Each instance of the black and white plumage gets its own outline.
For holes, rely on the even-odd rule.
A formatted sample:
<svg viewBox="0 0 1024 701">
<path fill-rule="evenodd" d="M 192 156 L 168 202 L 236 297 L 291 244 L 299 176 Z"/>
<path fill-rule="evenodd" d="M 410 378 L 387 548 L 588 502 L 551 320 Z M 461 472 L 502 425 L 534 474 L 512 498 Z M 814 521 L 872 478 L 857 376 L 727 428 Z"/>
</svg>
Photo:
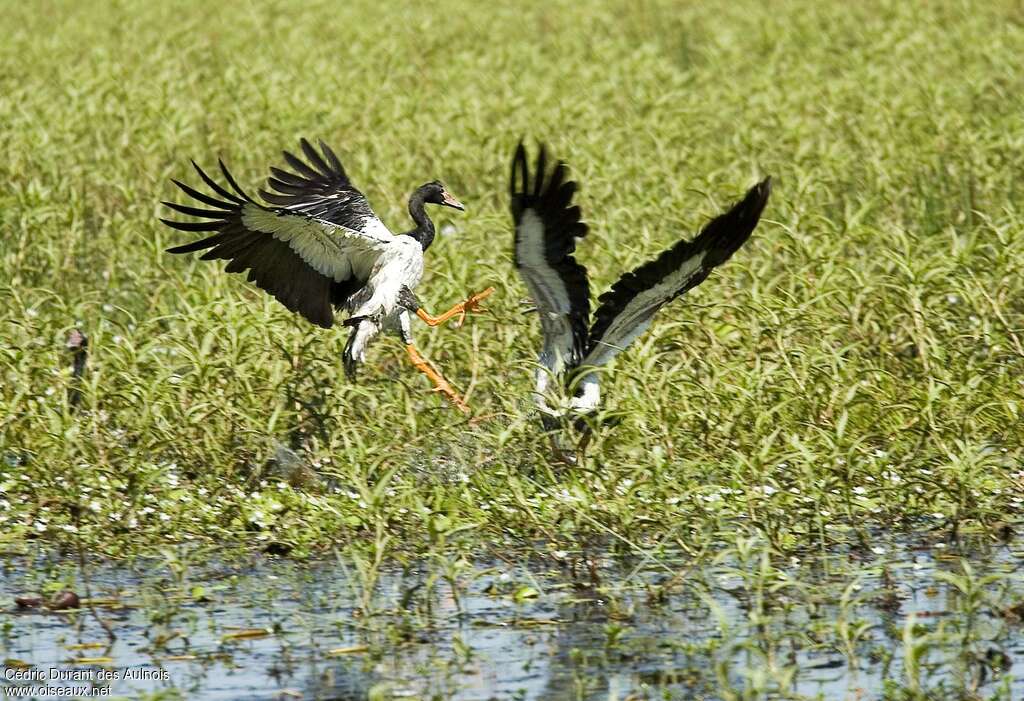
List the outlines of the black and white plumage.
<svg viewBox="0 0 1024 701">
<path fill-rule="evenodd" d="M 558 426 L 565 415 L 579 416 L 595 411 L 600 403 L 599 373 L 594 370 L 607 364 L 648 328 L 656 312 L 705 280 L 714 268 L 725 262 L 748 240 L 758 222 L 770 193 L 770 177 L 759 183 L 726 212 L 709 222 L 694 240 L 681 240 L 655 258 L 623 276 L 600 298 L 591 326 L 587 270 L 573 258 L 576 242 L 588 233 L 578 206 L 571 204 L 577 183 L 567 179 L 567 167 L 560 161 L 548 172 L 546 150 L 541 146 L 534 171 L 531 175 L 524 146 L 520 143 L 513 158 L 511 176 L 511 208 L 515 229 L 514 256 L 516 270 L 525 283 L 541 319 L 543 343 L 535 376 L 534 397 L 548 430 Z M 553 409 L 549 402 L 549 382 L 555 378 L 577 387 L 567 406 Z"/>
<path fill-rule="evenodd" d="M 577 185 L 566 178 L 568 171 L 564 163 L 558 163 L 548 178 L 546 174 L 546 150 L 542 147 L 538 158 L 535 178 L 531 181 L 525 150 L 521 143 L 514 156 L 510 189 L 512 214 L 515 225 L 514 259 L 516 268 L 525 283 L 536 306 L 541 320 L 543 343 L 535 378 L 537 400 L 542 403 L 551 379 L 578 366 L 586 353 L 590 312 L 589 287 L 586 268 L 573 259 L 576 241 L 586 236 L 588 228 L 581 220 L 580 207 L 570 204 Z"/>
<path fill-rule="evenodd" d="M 221 160 L 219 167 L 230 190 L 214 180 L 192 161 L 198 175 L 214 194 L 206 194 L 174 179 L 173 183 L 205 208 L 164 201 L 173 211 L 199 219 L 188 222 L 160 219 L 169 226 L 182 231 L 209 233 L 204 239 L 167 249 L 176 255 L 205 250 L 201 260 L 227 259 L 227 273 L 248 272 L 248 280 L 275 297 L 285 307 L 324 329 L 334 326 L 336 308 L 350 313 L 345 325 L 353 326 L 344 354 L 346 372 L 353 374 L 356 363 L 364 361 L 367 344 L 382 330 L 400 333 L 407 344 L 412 345 L 409 311 L 417 312 L 418 303 L 412 293 L 424 271 L 424 252 L 434 240 L 434 226 L 423 207 L 429 203 L 464 209 L 437 180 L 419 187 L 409 199 L 409 212 L 417 226 L 402 235 L 393 235 L 372 210 L 364 195 L 353 186 L 336 154 L 321 141 L 319 152 L 304 138 L 300 143 L 305 160 L 286 151 L 283 155 L 287 169 L 272 167 L 268 190 L 259 190 L 265 205 L 255 201 L 237 183 Z"/>
</svg>

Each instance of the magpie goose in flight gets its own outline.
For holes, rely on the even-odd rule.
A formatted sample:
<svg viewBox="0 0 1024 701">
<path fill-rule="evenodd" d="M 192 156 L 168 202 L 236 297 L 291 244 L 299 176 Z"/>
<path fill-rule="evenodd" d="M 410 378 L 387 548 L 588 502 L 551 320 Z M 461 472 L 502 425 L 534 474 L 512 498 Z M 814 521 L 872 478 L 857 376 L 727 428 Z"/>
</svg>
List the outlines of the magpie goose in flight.
<svg viewBox="0 0 1024 701">
<path fill-rule="evenodd" d="M 589 286 L 586 268 L 574 259 L 576 243 L 589 232 L 578 205 L 571 204 L 578 185 L 569 179 L 566 164 L 560 161 L 548 172 L 547 153 L 542 144 L 532 175 L 522 142 L 513 156 L 510 187 L 511 207 L 515 230 L 514 243 L 515 267 L 524 282 L 540 317 L 543 341 L 536 370 L 534 397 L 546 430 L 558 429 L 566 418 L 577 420 L 597 409 L 600 402 L 599 374 L 595 370 L 607 364 L 648 328 L 655 314 L 665 305 L 703 282 L 715 267 L 729 259 L 751 236 L 770 194 L 770 177 L 760 182 L 726 212 L 711 220 L 694 240 L 680 240 L 653 260 L 623 275 L 601 297 L 591 325 Z M 552 379 L 577 388 L 565 406 L 556 409 L 549 405 L 549 385 Z"/>
<path fill-rule="evenodd" d="M 381 331 L 396 333 L 403 339 L 410 359 L 459 410 L 469 412 L 465 402 L 417 351 L 412 339 L 410 311 L 432 327 L 478 308 L 481 300 L 493 292 L 493 287 L 472 296 L 436 318 L 426 312 L 413 293 L 424 272 L 424 253 L 434 240 L 436 229 L 424 210 L 427 203 L 463 210 L 463 205 L 436 180 L 415 189 L 407 206 L 416 227 L 401 235 L 393 235 L 372 210 L 365 196 L 353 186 L 336 154 L 321 140 L 319 153 L 304 137 L 299 143 L 306 160 L 286 151 L 282 154 L 288 170 L 271 166 L 267 183 L 272 192 L 260 189 L 259 194 L 266 204 L 257 203 L 237 183 L 221 160 L 220 169 L 230 190 L 215 181 L 193 161 L 193 166 L 214 197 L 177 180 L 171 180 L 185 193 L 210 209 L 168 202 L 162 203 L 176 212 L 200 219 L 188 222 L 160 219 L 164 224 L 181 231 L 210 233 L 203 239 L 167 249 L 169 253 L 182 254 L 205 250 L 202 260 L 221 259 L 229 261 L 225 269 L 229 274 L 248 271 L 248 280 L 309 321 L 327 329 L 334 325 L 336 308 L 350 314 L 343 324 L 352 328 L 343 356 L 346 375 L 353 378 L 357 363 L 364 362 L 368 343 Z"/>
</svg>

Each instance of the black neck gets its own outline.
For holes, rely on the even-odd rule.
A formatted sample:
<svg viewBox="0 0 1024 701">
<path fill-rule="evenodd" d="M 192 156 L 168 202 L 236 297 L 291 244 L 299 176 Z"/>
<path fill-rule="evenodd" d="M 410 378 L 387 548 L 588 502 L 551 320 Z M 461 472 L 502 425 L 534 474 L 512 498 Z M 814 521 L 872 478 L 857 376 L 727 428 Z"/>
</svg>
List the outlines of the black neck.
<svg viewBox="0 0 1024 701">
<path fill-rule="evenodd" d="M 405 233 L 418 241 L 424 250 L 428 248 L 434 240 L 435 230 L 433 223 L 426 213 L 424 203 L 424 195 L 418 189 L 410 198 L 408 208 L 410 214 L 417 227 L 412 230 Z"/>
</svg>

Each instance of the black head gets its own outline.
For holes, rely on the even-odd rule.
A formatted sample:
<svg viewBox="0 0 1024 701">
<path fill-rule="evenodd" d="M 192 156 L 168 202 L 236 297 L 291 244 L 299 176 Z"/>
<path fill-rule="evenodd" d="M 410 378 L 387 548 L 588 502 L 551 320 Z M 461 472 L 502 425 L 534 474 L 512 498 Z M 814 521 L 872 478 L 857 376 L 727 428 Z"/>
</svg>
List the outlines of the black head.
<svg viewBox="0 0 1024 701">
<path fill-rule="evenodd" d="M 441 182 L 436 180 L 421 186 L 418 190 L 422 195 L 424 203 L 430 203 L 450 207 L 464 212 L 465 207 L 454 197 L 449 193 Z"/>
<path fill-rule="evenodd" d="M 409 201 L 409 211 L 414 221 L 417 225 L 415 229 L 406 233 L 418 241 L 425 250 L 429 247 L 434 239 L 434 225 L 425 212 L 424 204 L 428 203 L 451 207 L 460 210 L 464 210 L 464 206 L 446 190 L 442 183 L 438 181 L 432 181 L 421 186 L 414 192 Z"/>
</svg>

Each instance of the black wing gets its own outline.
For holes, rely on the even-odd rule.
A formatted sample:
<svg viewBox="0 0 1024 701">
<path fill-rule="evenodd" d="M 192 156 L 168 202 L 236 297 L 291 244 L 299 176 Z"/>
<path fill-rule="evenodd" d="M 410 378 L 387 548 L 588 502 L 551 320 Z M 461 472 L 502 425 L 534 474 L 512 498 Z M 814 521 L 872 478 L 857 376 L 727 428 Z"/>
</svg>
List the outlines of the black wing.
<svg viewBox="0 0 1024 701">
<path fill-rule="evenodd" d="M 757 224 L 770 194 L 770 177 L 754 187 L 728 211 L 709 222 L 695 239 L 680 241 L 653 260 L 622 276 L 611 289 L 599 298 L 600 305 L 595 315 L 584 365 L 599 366 L 609 361 L 646 330 L 656 312 L 663 306 L 703 282 L 714 268 L 729 259 L 749 238 Z"/>
<path fill-rule="evenodd" d="M 388 231 L 372 210 L 365 196 L 353 186 L 336 154 L 322 141 L 318 142 L 323 154 L 316 151 L 307 139 L 302 138 L 299 143 L 308 163 L 287 151 L 283 151 L 284 160 L 295 172 L 273 167 L 266 184 L 276 192 L 260 191 L 260 195 L 266 202 L 291 212 L 304 214 L 362 232 L 382 233 Z"/>
<path fill-rule="evenodd" d="M 249 271 L 248 280 L 272 295 L 288 309 L 325 328 L 332 327 L 334 319 L 332 304 L 339 307 L 350 294 L 359 289 L 377 258 L 395 239 L 390 233 L 369 229 L 361 231 L 322 219 L 300 210 L 283 208 L 267 208 L 257 203 L 242 190 L 223 163 L 219 163 L 223 175 L 233 192 L 220 185 L 193 162 L 200 177 L 216 196 L 211 196 L 176 180 L 172 180 L 183 192 L 210 209 L 168 202 L 162 203 L 177 212 L 201 219 L 193 222 L 161 221 L 172 228 L 190 232 L 214 232 L 207 237 L 191 243 L 166 249 L 171 253 L 184 254 L 207 249 L 201 260 L 222 259 L 230 261 L 224 270 L 230 273 Z"/>
<path fill-rule="evenodd" d="M 586 269 L 573 258 L 577 239 L 584 237 L 589 229 L 581 222 L 580 207 L 570 204 L 577 187 L 575 182 L 567 180 L 567 166 L 559 161 L 549 175 L 546 171 L 546 149 L 541 145 L 534 174 L 531 178 L 524 145 L 519 143 L 512 162 L 510 190 L 512 214 L 515 226 L 514 255 L 516 269 L 526 285 L 540 315 L 544 339 L 541 363 L 555 374 L 578 364 L 586 347 L 590 310 L 589 289 Z"/>
</svg>

